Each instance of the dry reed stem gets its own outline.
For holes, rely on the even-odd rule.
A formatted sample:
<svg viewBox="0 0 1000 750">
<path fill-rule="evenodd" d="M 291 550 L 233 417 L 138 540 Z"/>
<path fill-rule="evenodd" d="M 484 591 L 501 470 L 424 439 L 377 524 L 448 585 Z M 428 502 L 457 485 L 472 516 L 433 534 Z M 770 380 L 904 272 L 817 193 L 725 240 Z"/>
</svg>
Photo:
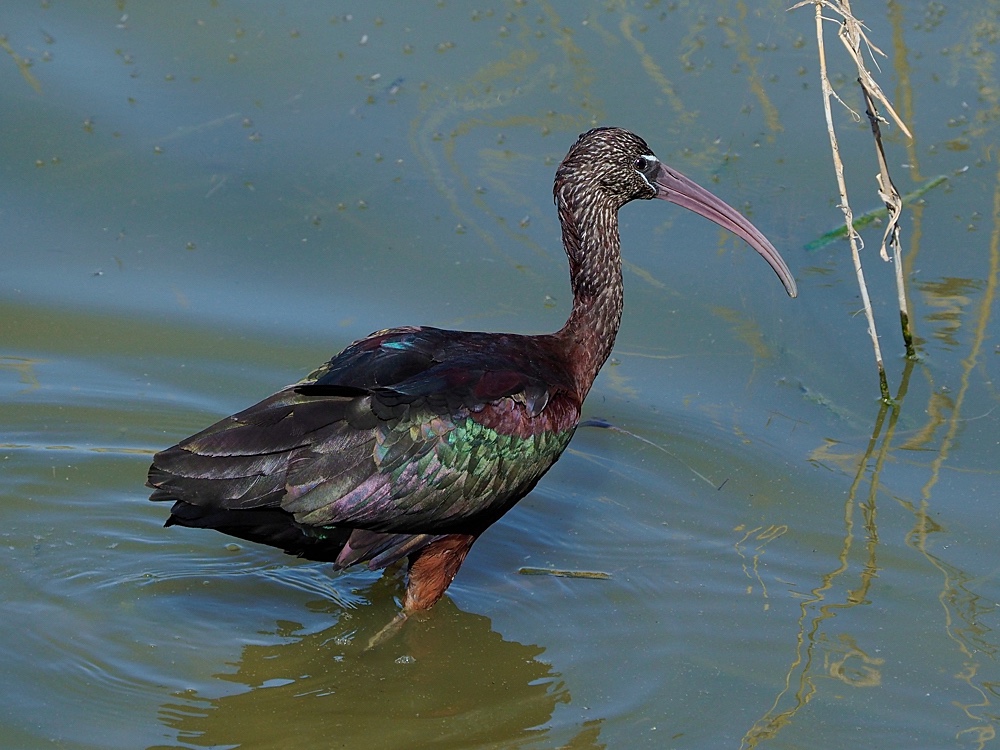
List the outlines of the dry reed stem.
<svg viewBox="0 0 1000 750">
<path fill-rule="evenodd" d="M 887 242 L 892 250 L 892 258 L 895 264 L 895 278 L 902 333 L 907 355 L 914 356 L 913 342 L 909 324 L 909 315 L 901 260 L 900 229 L 899 221 L 902 209 L 902 199 L 890 176 L 882 142 L 879 122 L 886 122 L 878 113 L 874 99 L 879 101 L 905 135 L 912 139 L 912 134 L 898 115 L 865 65 L 861 48 L 862 41 L 872 54 L 877 53 L 885 58 L 884 53 L 870 41 L 865 34 L 861 23 L 853 16 L 849 0 L 839 0 L 841 8 L 837 11 L 843 16 L 844 21 L 839 31 L 839 37 L 856 65 L 858 72 L 858 81 L 866 100 L 866 111 L 872 130 L 880 172 L 877 176 L 879 194 L 886 206 L 889 217 L 880 247 L 880 255 L 884 261 L 891 261 L 886 248 Z"/>
<path fill-rule="evenodd" d="M 865 280 L 860 257 L 861 238 L 853 227 L 853 212 L 849 203 L 843 165 L 832 117 L 831 99 L 837 96 L 829 80 L 827 72 L 823 27 L 822 8 L 831 4 L 826 0 L 805 0 L 793 6 L 790 11 L 813 2 L 815 8 L 815 18 L 822 93 L 823 97 L 824 111 L 836 177 L 840 194 L 840 207 L 843 213 L 865 315 L 877 365 L 881 392 L 883 400 L 888 400 L 889 396 L 888 386 L 873 312 Z"/>
<path fill-rule="evenodd" d="M 892 248 L 901 329 L 907 356 L 911 358 L 915 356 L 912 333 L 910 333 L 908 305 L 901 258 L 900 226 L 899 222 L 903 204 L 902 199 L 890 176 L 881 137 L 880 121 L 884 121 L 878 114 L 868 90 L 862 83 L 867 105 L 866 112 L 872 129 L 880 171 L 876 177 L 879 187 L 879 194 L 886 206 L 888 213 L 888 221 L 882 240 L 880 254 L 884 261 L 890 260 L 886 250 L 886 243 Z"/>
<path fill-rule="evenodd" d="M 891 260 L 885 245 L 892 249 L 892 258 L 895 262 L 896 285 L 903 335 L 908 355 L 913 355 L 912 338 L 909 329 L 909 319 L 900 254 L 900 230 L 899 219 L 902 207 L 902 200 L 890 177 L 881 137 L 879 123 L 887 121 L 878 114 L 876 102 L 880 103 L 904 134 L 913 137 L 865 65 L 862 50 L 862 43 L 873 56 L 885 54 L 869 40 L 860 21 L 855 18 L 850 8 L 850 0 L 803 0 L 789 8 L 790 11 L 813 3 L 815 10 L 817 43 L 825 114 L 837 181 L 857 278 L 879 374 L 880 389 L 883 400 L 890 399 L 874 317 L 860 259 L 861 240 L 853 228 L 853 213 L 849 205 L 841 160 L 832 118 L 830 102 L 834 97 L 860 121 L 860 116 L 846 105 L 834 91 L 828 77 L 823 32 L 823 20 L 822 9 L 827 8 L 840 16 L 839 38 L 855 63 L 858 73 L 858 81 L 866 100 L 866 113 L 872 128 L 879 168 L 877 177 L 878 192 L 888 210 L 889 218 L 880 249 L 880 256 L 887 261 Z"/>
</svg>

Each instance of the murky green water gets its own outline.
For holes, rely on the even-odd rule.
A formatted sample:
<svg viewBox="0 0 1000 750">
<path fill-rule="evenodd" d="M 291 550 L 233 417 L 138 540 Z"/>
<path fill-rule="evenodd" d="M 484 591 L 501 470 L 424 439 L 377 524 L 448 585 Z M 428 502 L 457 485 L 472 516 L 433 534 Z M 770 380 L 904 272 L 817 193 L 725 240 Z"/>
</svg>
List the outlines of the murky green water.
<svg viewBox="0 0 1000 750">
<path fill-rule="evenodd" d="M 839 222 L 819 90 L 812 8 L 786 13 L 787 2 L 527 3 L 475 7 L 459 3 L 272 4 L 251 2 L 8 4 L 0 15 L 6 45 L 0 57 L 0 216 L 4 237 L 0 257 L 0 633 L 0 746 L 13 748 L 266 747 L 419 748 L 993 747 L 996 743 L 999 455 L 997 285 L 1000 262 L 1000 178 L 997 167 L 998 3 L 854 2 L 874 41 L 889 54 L 878 76 L 915 133 L 913 142 L 887 128 L 889 163 L 902 193 L 941 173 L 950 177 L 904 215 L 905 264 L 920 359 L 902 358 L 891 271 L 875 257 L 881 228 L 865 231 L 867 269 L 897 408 L 883 413 L 847 245 L 801 249 Z M 628 432 L 584 428 L 544 483 L 479 542 L 445 600 L 380 649 L 363 648 L 397 610 L 400 581 L 363 571 L 345 574 L 212 533 L 161 527 L 167 509 L 147 502 L 143 482 L 151 454 L 302 375 L 360 335 L 402 323 L 534 332 L 558 328 L 570 302 L 550 190 L 554 168 L 578 133 L 595 124 L 621 124 L 643 135 L 663 158 L 747 212 L 784 253 L 801 286 L 792 302 L 757 255 L 698 218 L 661 203 L 627 206 L 622 215 L 627 312 L 614 359 L 598 380 L 585 411 Z M 870 133 L 838 106 L 837 122 L 855 212 L 877 207 Z M 826 46 L 844 99 L 860 107 L 832 25 Z M 607 581 L 518 575 L 522 566 L 605 572 Z"/>
</svg>

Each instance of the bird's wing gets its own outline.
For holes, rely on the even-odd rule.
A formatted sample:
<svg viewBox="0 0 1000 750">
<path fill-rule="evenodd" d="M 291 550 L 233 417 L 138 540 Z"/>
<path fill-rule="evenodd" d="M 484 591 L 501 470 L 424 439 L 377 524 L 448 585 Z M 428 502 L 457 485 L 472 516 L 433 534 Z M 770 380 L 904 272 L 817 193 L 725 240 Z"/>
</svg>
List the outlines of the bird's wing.
<svg viewBox="0 0 1000 750">
<path fill-rule="evenodd" d="M 495 339 L 473 338 L 463 341 L 432 329 L 406 329 L 377 334 L 354 344 L 306 381 L 288 388 L 157 455 L 149 475 L 154 499 L 170 499 L 221 510 L 280 509 L 292 514 L 297 525 L 308 528 L 342 526 L 387 534 L 438 534 L 484 528 L 528 491 L 566 447 L 579 416 L 579 406 L 562 385 L 546 381 L 544 358 L 504 354 Z"/>
</svg>

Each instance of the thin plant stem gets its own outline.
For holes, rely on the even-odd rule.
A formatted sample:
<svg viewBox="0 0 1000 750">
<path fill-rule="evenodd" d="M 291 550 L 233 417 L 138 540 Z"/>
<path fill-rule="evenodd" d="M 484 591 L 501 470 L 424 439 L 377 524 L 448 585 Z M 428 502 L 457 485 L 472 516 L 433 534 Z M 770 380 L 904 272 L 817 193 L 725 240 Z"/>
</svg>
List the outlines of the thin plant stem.
<svg viewBox="0 0 1000 750">
<path fill-rule="evenodd" d="M 860 255 L 861 240 L 859 235 L 853 228 L 853 212 L 849 203 L 843 165 L 840 155 L 839 147 L 832 116 L 831 99 L 837 96 L 829 80 L 827 71 L 823 27 L 822 9 L 827 3 L 823 0 L 815 0 L 815 19 L 821 82 L 824 110 L 834 166 L 840 197 L 840 207 L 843 212 L 855 270 L 869 333 L 871 339 L 878 372 L 881 397 L 885 401 L 891 400 L 873 311 L 864 276 Z M 799 7 L 807 3 L 801 3 L 793 7 Z"/>
<path fill-rule="evenodd" d="M 902 334 L 907 356 L 912 359 L 915 355 L 912 332 L 910 328 L 907 297 L 901 258 L 900 226 L 899 221 L 902 211 L 903 201 L 890 176 L 881 138 L 880 118 L 870 93 L 860 77 L 859 83 L 865 96 L 867 105 L 866 112 L 872 129 L 880 171 L 877 177 L 879 184 L 879 194 L 886 206 L 888 213 L 888 220 L 881 247 L 881 254 L 884 260 L 890 260 L 885 247 L 887 242 L 892 251 L 892 261 L 895 267 L 895 277 Z"/>
</svg>

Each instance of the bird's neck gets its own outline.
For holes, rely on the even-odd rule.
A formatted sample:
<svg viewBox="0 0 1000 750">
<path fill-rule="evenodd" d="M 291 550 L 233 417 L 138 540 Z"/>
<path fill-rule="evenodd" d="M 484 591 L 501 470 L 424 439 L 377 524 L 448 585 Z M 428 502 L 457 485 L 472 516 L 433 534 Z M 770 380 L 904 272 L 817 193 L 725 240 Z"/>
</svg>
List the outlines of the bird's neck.
<svg viewBox="0 0 1000 750">
<path fill-rule="evenodd" d="M 611 353 L 620 324 L 623 305 L 623 288 L 617 215 L 617 207 L 588 207 L 587 211 L 576 207 L 557 194 L 557 198 L 564 245 L 569 261 L 574 306 L 567 322 L 556 335 L 563 344 L 565 356 L 573 373 L 581 400 L 587 395 L 599 371 Z"/>
</svg>

